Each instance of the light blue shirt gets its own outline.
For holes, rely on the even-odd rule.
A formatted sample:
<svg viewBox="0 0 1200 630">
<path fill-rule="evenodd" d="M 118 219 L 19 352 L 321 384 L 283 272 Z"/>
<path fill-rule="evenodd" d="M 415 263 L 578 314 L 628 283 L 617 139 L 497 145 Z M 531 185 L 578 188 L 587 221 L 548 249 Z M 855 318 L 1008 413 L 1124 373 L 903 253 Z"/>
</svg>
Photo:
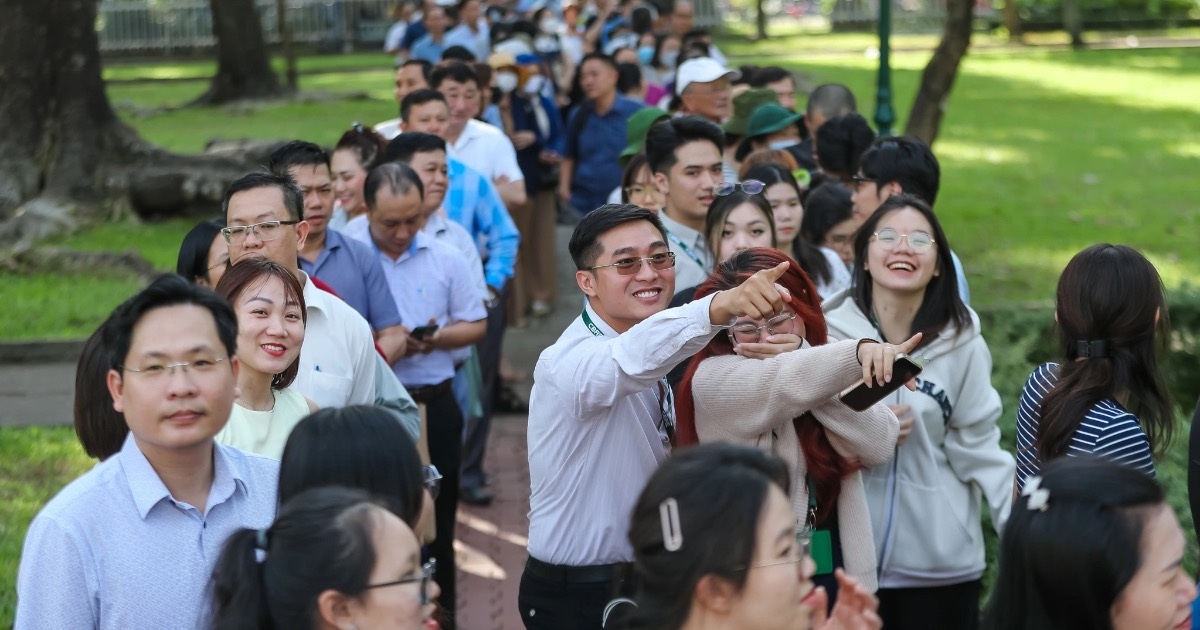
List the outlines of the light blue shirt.
<svg viewBox="0 0 1200 630">
<path fill-rule="evenodd" d="M 370 248 L 355 240 L 351 240 L 334 230 L 327 230 L 325 245 L 314 263 L 299 257 L 300 267 L 304 272 L 321 280 L 331 286 L 340 298 L 362 315 L 376 332 L 400 324 L 400 318 L 388 293 L 385 279 Z"/>
<path fill-rule="evenodd" d="M 410 58 L 415 59 L 422 59 L 436 65 L 442 61 L 442 56 L 447 46 L 443 37 L 443 43 L 438 43 L 433 41 L 432 35 L 426 33 L 414 42 L 410 51 Z"/>
<path fill-rule="evenodd" d="M 40 511 L 31 524 L 26 537 L 18 574 L 16 630 L 95 628 L 200 628 L 210 615 L 208 584 L 225 540 L 238 529 L 269 527 L 276 513 L 278 462 L 218 444 L 214 445 L 214 480 L 203 514 L 193 506 L 175 500 L 129 434 L 121 451 L 69 484 Z"/>
<path fill-rule="evenodd" d="M 486 320 L 487 314 L 473 279 L 478 273 L 455 248 L 419 231 L 408 250 L 395 259 L 379 251 L 368 233 L 364 238 L 376 251 L 402 320 L 410 329 L 427 324 L 432 319 L 442 328 L 458 322 L 472 322 Z M 404 386 L 409 388 L 440 384 L 454 376 L 455 366 L 453 350 L 434 350 L 427 354 L 403 358 L 393 365 L 394 372 Z"/>
<path fill-rule="evenodd" d="M 499 289 L 513 276 L 520 240 L 520 235 L 508 210 L 494 185 L 480 172 L 471 168 L 456 158 L 448 157 L 447 166 L 449 185 L 443 206 L 449 218 L 464 227 L 480 247 L 480 255 L 485 262 L 484 267 L 487 284 Z"/>
</svg>

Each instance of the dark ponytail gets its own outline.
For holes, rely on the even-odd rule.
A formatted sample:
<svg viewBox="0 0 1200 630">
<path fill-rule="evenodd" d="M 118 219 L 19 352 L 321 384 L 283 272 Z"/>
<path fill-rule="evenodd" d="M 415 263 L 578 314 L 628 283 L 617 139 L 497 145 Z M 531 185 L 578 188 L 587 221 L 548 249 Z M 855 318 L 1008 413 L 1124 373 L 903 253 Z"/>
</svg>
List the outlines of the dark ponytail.
<svg viewBox="0 0 1200 630">
<path fill-rule="evenodd" d="M 233 534 L 227 541 L 216 566 L 212 587 L 214 606 L 212 628 L 223 630 L 252 630 L 316 628 L 318 595 L 327 590 L 334 590 L 352 598 L 364 592 L 376 559 L 372 538 L 373 521 L 387 509 L 363 492 L 336 486 L 326 486 L 302 492 L 282 507 L 276 521 L 266 530 L 242 529 Z"/>
<path fill-rule="evenodd" d="M 1163 284 L 1154 266 L 1137 250 L 1123 245 L 1097 244 L 1082 251 L 1069 262 L 1060 279 L 1056 296 L 1056 318 L 1062 359 L 1055 384 L 1042 400 L 1037 439 L 1038 458 L 1044 463 L 1065 453 L 1082 419 L 1096 403 L 1127 394 L 1127 407 L 1138 419 L 1156 456 L 1164 455 L 1174 431 L 1169 394 L 1158 366 L 1157 352 L 1167 339 L 1167 311 Z"/>
</svg>

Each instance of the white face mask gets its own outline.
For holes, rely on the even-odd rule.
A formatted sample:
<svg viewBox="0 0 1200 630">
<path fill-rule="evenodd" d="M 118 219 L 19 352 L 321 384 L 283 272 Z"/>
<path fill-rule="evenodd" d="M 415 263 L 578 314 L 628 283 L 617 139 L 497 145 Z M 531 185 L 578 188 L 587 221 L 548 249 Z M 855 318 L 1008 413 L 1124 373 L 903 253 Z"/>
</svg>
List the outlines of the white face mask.
<svg viewBox="0 0 1200 630">
<path fill-rule="evenodd" d="M 533 95 L 538 94 L 544 85 L 545 77 L 541 75 L 533 75 L 528 78 L 524 87 L 523 90 L 526 94 Z"/>
<path fill-rule="evenodd" d="M 783 140 L 778 140 L 770 142 L 769 145 L 770 149 L 775 150 L 783 150 L 796 144 L 799 144 L 795 140 L 785 139 Z"/>
<path fill-rule="evenodd" d="M 504 93 L 511 93 L 517 87 L 518 81 L 518 76 L 514 73 L 505 71 L 507 72 L 498 72 L 496 75 L 496 83 L 499 90 Z"/>
<path fill-rule="evenodd" d="M 678 49 L 673 51 L 662 51 L 660 54 L 660 61 L 664 67 L 673 68 L 676 66 L 676 62 L 679 55 Z"/>
</svg>

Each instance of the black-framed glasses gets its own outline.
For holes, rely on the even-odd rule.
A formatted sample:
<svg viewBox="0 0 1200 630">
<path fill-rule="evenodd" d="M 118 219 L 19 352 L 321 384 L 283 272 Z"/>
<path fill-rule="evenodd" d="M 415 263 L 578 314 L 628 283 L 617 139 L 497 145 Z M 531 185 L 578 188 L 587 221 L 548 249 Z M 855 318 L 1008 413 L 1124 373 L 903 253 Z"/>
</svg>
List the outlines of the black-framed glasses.
<svg viewBox="0 0 1200 630">
<path fill-rule="evenodd" d="M 643 262 L 647 262 L 656 270 L 663 270 L 675 267 L 675 254 L 672 252 L 662 252 L 649 257 L 636 257 L 624 258 L 610 264 L 593 266 L 588 269 L 592 271 L 603 268 L 614 267 L 620 275 L 632 275 L 638 273 L 642 266 Z"/>
<path fill-rule="evenodd" d="M 436 499 L 440 491 L 441 481 L 443 477 L 436 466 L 432 465 L 422 466 L 423 478 L 423 484 L 430 494 L 433 499 Z"/>
<path fill-rule="evenodd" d="M 775 333 L 775 329 L 783 327 L 796 318 L 797 314 L 793 312 L 785 312 L 770 319 L 761 327 L 748 322 L 732 326 L 729 330 L 730 337 L 736 343 L 758 343 L 761 339 L 761 331 L 765 329 L 770 335 Z"/>
<path fill-rule="evenodd" d="M 909 247 L 914 253 L 921 254 L 929 252 L 935 241 L 929 233 L 924 231 L 917 231 L 907 234 L 902 234 L 892 228 L 885 228 L 874 232 L 875 241 L 886 251 L 891 251 L 898 247 L 901 240 L 907 240 Z"/>
<path fill-rule="evenodd" d="M 228 357 L 205 357 L 186 362 L 166 363 L 152 363 L 137 369 L 126 366 L 121 366 L 123 371 L 139 374 L 148 379 L 156 379 L 166 376 L 173 376 L 177 367 L 186 374 L 191 372 L 203 374 L 210 372 L 221 362 L 225 361 Z"/>
<path fill-rule="evenodd" d="M 878 183 L 873 179 L 860 174 L 856 174 L 851 177 L 851 186 L 856 193 L 862 184 L 867 183 Z"/>
<path fill-rule="evenodd" d="M 755 195 L 761 193 L 765 188 L 764 182 L 752 179 L 739 182 L 725 182 L 714 187 L 714 194 L 718 196 L 727 196 L 739 189 L 743 192 L 749 195 Z"/>
<path fill-rule="evenodd" d="M 420 583 L 419 604 L 424 605 L 430 602 L 429 593 L 429 584 L 432 580 L 436 572 L 436 559 L 432 559 L 421 566 L 420 574 L 394 581 L 367 585 L 363 588 L 366 590 L 419 582 Z"/>
<path fill-rule="evenodd" d="M 226 227 L 221 230 L 227 243 L 242 242 L 251 232 L 261 241 L 269 241 L 279 239 L 283 234 L 282 226 L 296 225 L 300 221 L 292 220 L 277 220 L 275 221 L 267 221 L 244 226 L 234 226 Z"/>
</svg>

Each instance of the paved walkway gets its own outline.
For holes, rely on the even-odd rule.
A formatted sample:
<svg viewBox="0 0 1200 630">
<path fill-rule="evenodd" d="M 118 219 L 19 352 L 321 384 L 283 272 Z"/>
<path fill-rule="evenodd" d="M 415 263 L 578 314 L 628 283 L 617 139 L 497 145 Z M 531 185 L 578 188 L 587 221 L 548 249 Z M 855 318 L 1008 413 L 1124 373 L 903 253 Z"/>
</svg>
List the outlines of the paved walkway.
<svg viewBox="0 0 1200 630">
<path fill-rule="evenodd" d="M 496 500 L 487 509 L 460 505 L 456 544 L 459 566 L 459 627 L 463 630 L 517 630 L 523 627 L 516 606 L 518 585 L 526 556 L 530 488 L 526 452 L 526 417 L 522 415 L 503 415 L 495 417 L 485 467 L 489 471 Z M 70 362 L 0 365 L 0 441 L 9 427 L 32 425 L 67 425 L 71 422 L 75 364 Z M 558 298 L 554 313 L 543 320 L 530 320 L 524 329 L 511 329 L 506 336 L 504 353 L 516 370 L 531 375 L 516 388 L 527 401 L 534 365 L 540 352 L 553 342 L 579 311 L 581 300 L 566 246 L 571 230 L 561 226 L 558 233 L 559 267 Z"/>
</svg>

